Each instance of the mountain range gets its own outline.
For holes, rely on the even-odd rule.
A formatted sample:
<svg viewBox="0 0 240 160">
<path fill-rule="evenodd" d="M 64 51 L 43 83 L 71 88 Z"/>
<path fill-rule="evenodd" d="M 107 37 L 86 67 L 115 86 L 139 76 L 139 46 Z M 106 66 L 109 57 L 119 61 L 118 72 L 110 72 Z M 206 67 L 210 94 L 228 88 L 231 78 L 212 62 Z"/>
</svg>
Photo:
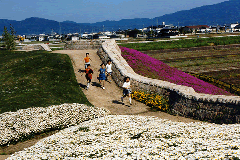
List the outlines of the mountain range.
<svg viewBox="0 0 240 160">
<path fill-rule="evenodd" d="M 162 16 L 151 19 L 147 18 L 124 19 L 117 21 L 106 21 L 94 23 L 78 23 L 71 21 L 57 22 L 57 21 L 40 18 L 34 17 L 28 18 L 24 20 L 20 21 L 0 19 L 0 34 L 3 30 L 4 26 L 9 27 L 11 23 L 18 34 L 31 34 L 50 33 L 53 31 L 59 33 L 90 32 L 94 31 L 95 32 L 104 31 L 108 30 L 109 31 L 121 29 L 122 30 L 128 29 L 141 28 L 150 26 L 159 24 L 163 22 L 170 24 L 182 26 L 191 25 L 220 25 L 232 23 L 240 22 L 240 0 L 230 0 L 224 2 L 212 5 L 208 5 L 187 10 L 179 11 L 171 14 L 167 14 Z"/>
</svg>

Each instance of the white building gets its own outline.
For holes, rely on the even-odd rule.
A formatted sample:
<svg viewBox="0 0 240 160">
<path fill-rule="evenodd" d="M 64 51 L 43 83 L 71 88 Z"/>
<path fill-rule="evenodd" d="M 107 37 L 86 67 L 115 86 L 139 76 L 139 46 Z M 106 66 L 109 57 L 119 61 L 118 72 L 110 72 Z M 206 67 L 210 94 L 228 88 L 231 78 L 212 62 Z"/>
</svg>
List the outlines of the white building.
<svg viewBox="0 0 240 160">
<path fill-rule="evenodd" d="M 226 29 L 230 30 L 231 32 L 235 31 L 235 27 L 239 25 L 238 23 L 231 23 L 233 24 L 228 24 L 226 25 Z"/>
<path fill-rule="evenodd" d="M 80 36 L 83 38 L 88 38 L 88 34 L 86 33 L 85 33 Z"/>
<path fill-rule="evenodd" d="M 38 39 L 38 41 L 44 41 L 44 36 L 39 36 Z"/>
<path fill-rule="evenodd" d="M 73 35 L 71 40 L 74 41 L 80 40 L 79 39 L 79 37 L 75 36 L 74 36 Z"/>
</svg>

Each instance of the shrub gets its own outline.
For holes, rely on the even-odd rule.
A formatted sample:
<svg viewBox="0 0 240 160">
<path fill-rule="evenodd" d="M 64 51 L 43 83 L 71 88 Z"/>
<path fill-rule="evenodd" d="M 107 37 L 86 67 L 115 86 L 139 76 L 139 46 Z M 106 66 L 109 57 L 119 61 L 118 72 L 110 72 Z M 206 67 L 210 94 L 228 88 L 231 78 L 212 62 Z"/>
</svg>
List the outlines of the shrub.
<svg viewBox="0 0 240 160">
<path fill-rule="evenodd" d="M 132 95 L 132 98 L 138 101 L 143 103 L 152 108 L 155 108 L 162 111 L 166 111 L 165 112 L 169 110 L 169 108 L 168 99 L 164 97 L 159 95 L 146 93 L 141 91 L 134 91 Z"/>
</svg>

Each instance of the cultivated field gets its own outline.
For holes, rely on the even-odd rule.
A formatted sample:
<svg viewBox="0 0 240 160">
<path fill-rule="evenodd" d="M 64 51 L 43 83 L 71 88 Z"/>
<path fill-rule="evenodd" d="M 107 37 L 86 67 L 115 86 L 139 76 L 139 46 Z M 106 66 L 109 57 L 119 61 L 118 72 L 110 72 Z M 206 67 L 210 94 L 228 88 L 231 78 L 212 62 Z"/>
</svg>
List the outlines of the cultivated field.
<svg viewBox="0 0 240 160">
<path fill-rule="evenodd" d="M 129 48 L 134 49 L 140 51 L 158 50 L 165 49 L 187 48 L 196 47 L 207 46 L 211 46 L 235 44 L 239 44 L 240 42 L 240 36 L 228 37 L 224 37 L 220 36 L 222 37 L 207 38 L 187 39 L 183 39 L 175 41 L 164 41 L 145 43 L 131 43 L 121 44 L 120 46 Z"/>
<path fill-rule="evenodd" d="M 143 53 L 145 53 L 152 57 L 162 61 L 172 67 L 174 67 L 185 72 L 199 73 L 207 75 L 225 82 L 228 83 L 233 84 L 236 86 L 240 87 L 240 48 L 233 48 L 231 49 L 212 50 L 204 51 L 189 51 L 181 52 L 163 53 L 156 51 L 147 51 Z"/>
</svg>

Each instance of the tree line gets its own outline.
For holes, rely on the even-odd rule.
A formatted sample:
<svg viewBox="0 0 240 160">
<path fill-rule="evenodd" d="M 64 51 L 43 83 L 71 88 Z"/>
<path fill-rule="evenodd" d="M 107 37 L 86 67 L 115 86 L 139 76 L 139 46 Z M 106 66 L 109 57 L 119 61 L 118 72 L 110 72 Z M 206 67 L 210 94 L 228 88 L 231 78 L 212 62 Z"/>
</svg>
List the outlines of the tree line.
<svg viewBox="0 0 240 160">
<path fill-rule="evenodd" d="M 16 33 L 13 26 L 11 24 L 10 26 L 10 31 L 8 30 L 6 26 L 4 26 L 3 35 L 2 33 L 3 38 L 2 39 L 4 43 L 3 47 L 7 50 L 14 50 L 16 49 L 15 38 Z"/>
</svg>

